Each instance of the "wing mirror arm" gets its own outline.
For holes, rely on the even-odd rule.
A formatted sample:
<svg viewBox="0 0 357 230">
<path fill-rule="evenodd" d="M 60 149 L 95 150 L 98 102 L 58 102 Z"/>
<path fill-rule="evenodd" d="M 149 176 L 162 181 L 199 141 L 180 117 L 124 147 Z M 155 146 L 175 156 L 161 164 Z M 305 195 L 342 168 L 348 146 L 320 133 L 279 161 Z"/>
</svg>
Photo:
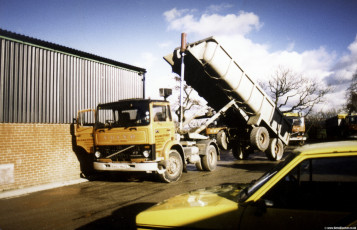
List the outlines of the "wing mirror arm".
<svg viewBox="0 0 357 230">
<path fill-rule="evenodd" d="M 250 202 L 250 207 L 251 205 L 254 209 L 254 214 L 257 216 L 262 216 L 265 212 L 266 214 L 267 208 L 272 207 L 274 206 L 274 202 L 271 200 L 263 199 L 259 199 L 259 200 L 254 202 Z"/>
</svg>

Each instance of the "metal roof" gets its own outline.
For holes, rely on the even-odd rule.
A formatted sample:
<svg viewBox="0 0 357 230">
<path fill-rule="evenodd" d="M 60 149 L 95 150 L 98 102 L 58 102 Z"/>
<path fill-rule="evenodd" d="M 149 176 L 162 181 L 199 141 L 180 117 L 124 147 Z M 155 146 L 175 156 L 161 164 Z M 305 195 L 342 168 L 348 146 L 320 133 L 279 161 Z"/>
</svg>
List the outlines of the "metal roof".
<svg viewBox="0 0 357 230">
<path fill-rule="evenodd" d="M 98 107 L 102 107 L 109 106 L 109 107 L 119 105 L 123 103 L 138 102 L 143 102 L 147 103 L 156 102 L 164 102 L 169 103 L 168 101 L 156 99 L 148 99 L 136 98 L 132 98 L 130 99 L 125 99 L 113 102 L 105 103 L 98 104 Z"/>
<path fill-rule="evenodd" d="M 31 43 L 29 44 L 40 46 L 44 48 L 52 49 L 77 56 L 79 56 L 90 59 L 95 60 L 99 62 L 103 62 L 109 64 L 139 72 L 146 73 L 146 69 L 127 64 L 110 59 L 99 56 L 89 53 L 78 50 L 64 46 L 49 42 L 34 38 L 27 36 L 4 30 L 0 28 L 0 37 L 7 38 L 12 40 L 16 40 L 18 42 Z"/>
</svg>

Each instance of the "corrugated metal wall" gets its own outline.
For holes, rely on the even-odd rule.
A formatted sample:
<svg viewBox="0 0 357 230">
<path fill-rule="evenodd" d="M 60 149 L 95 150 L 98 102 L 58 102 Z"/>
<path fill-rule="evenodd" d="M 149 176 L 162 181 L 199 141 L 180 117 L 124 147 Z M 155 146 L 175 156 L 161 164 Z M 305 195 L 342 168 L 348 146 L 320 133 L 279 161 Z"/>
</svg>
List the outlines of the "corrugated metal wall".
<svg viewBox="0 0 357 230">
<path fill-rule="evenodd" d="M 93 60 L 51 49 L 1 37 L 0 38 L 0 123 L 71 123 L 78 110 L 89 108 L 94 108 L 99 103 L 112 102 L 120 99 L 135 98 L 143 98 L 144 80 L 144 73 Z"/>
</svg>

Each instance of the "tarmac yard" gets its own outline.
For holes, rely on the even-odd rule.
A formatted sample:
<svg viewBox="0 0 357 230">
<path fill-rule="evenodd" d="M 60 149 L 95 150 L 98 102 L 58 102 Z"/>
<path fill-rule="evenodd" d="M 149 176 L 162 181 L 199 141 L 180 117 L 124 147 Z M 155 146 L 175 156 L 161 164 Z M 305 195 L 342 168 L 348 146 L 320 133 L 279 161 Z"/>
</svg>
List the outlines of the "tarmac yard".
<svg viewBox="0 0 357 230">
<path fill-rule="evenodd" d="M 263 153 L 257 152 L 251 155 L 248 160 L 240 161 L 236 160 L 229 151 L 223 151 L 216 170 L 212 172 L 197 171 L 194 166 L 188 166 L 188 172 L 184 174 L 178 182 L 170 183 L 162 183 L 152 174 L 141 174 L 117 173 L 101 174 L 91 181 L 33 193 L 17 197 L 0 199 L 0 230 L 21 229 L 127 229 L 135 229 L 135 218 L 138 213 L 155 204 L 170 197 L 193 190 L 228 183 L 248 183 L 258 178 L 278 162 L 269 161 Z M 291 149 L 286 150 L 285 157 Z"/>
</svg>

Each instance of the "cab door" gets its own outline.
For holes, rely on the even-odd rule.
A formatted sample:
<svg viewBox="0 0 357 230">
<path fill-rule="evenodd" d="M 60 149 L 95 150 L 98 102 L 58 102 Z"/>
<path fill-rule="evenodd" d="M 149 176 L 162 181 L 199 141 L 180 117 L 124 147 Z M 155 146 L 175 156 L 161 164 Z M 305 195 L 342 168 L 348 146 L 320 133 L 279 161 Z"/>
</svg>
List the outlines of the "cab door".
<svg viewBox="0 0 357 230">
<path fill-rule="evenodd" d="M 75 127 L 75 132 L 76 144 L 78 147 L 82 147 L 87 153 L 93 153 L 94 151 L 94 137 L 93 133 L 94 129 L 95 114 L 95 110 L 93 109 L 85 109 L 87 110 L 82 110 L 78 112 Z"/>
<path fill-rule="evenodd" d="M 167 104 L 153 104 L 153 109 L 152 107 L 153 115 L 153 124 L 154 134 L 156 149 L 157 154 L 160 155 L 166 143 L 174 138 L 175 128 L 171 115 L 170 108 Z"/>
</svg>

